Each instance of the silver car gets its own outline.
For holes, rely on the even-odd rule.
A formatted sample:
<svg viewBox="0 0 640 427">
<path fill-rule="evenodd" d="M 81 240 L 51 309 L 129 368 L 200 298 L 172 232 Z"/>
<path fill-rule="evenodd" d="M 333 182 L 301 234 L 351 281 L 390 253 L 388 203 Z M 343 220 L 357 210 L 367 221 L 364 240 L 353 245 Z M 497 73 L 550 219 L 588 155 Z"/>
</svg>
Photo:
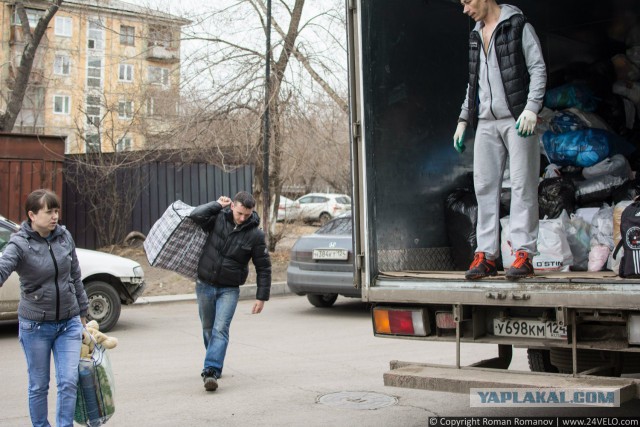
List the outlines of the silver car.
<svg viewBox="0 0 640 427">
<path fill-rule="evenodd" d="M 361 290 L 354 287 L 353 272 L 352 225 L 351 212 L 349 212 L 331 220 L 321 227 L 313 234 L 303 236 L 299 238 L 292 248 L 290 260 L 287 270 L 287 285 L 295 293 L 299 295 L 306 295 L 310 303 L 317 307 L 329 307 L 333 305 L 339 294 L 346 297 L 361 298 Z"/>
<path fill-rule="evenodd" d="M 82 278 L 89 301 L 88 320 L 94 319 L 99 322 L 101 331 L 107 332 L 115 326 L 119 318 L 121 310 L 121 304 L 133 304 L 142 293 L 146 286 L 142 267 L 135 261 L 125 258 L 101 252 L 77 248 L 77 254 L 82 274 Z M 18 320 L 17 312 L 20 295 L 19 279 L 16 273 L 12 273 L 0 289 L 0 320 Z M 18 225 L 0 215 L 0 257 L 11 235 L 19 229 Z"/>
</svg>

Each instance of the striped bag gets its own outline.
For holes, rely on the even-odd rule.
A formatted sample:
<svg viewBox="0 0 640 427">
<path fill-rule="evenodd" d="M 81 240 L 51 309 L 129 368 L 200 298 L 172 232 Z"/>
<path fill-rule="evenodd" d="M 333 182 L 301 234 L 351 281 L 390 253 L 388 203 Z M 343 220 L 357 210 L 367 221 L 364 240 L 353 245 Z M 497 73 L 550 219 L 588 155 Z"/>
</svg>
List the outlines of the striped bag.
<svg viewBox="0 0 640 427">
<path fill-rule="evenodd" d="M 155 222 L 144 241 L 144 248 L 150 265 L 172 271 L 191 278 L 196 278 L 198 262 L 208 235 L 187 216 L 195 209 L 179 200 L 169 206 L 160 219 Z"/>
</svg>

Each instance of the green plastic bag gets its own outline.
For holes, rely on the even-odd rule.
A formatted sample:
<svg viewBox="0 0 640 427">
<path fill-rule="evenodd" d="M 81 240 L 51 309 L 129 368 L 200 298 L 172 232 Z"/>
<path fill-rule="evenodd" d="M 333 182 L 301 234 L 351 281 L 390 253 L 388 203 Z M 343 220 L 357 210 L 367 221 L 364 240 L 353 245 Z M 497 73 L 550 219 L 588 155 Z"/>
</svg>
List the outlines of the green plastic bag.
<svg viewBox="0 0 640 427">
<path fill-rule="evenodd" d="M 79 374 L 76 405 L 74 419 L 77 423 L 91 427 L 101 426 L 108 421 L 115 411 L 114 397 L 114 381 L 112 369 L 106 349 L 100 345 L 96 344 L 90 359 L 80 359 L 78 370 Z"/>
</svg>

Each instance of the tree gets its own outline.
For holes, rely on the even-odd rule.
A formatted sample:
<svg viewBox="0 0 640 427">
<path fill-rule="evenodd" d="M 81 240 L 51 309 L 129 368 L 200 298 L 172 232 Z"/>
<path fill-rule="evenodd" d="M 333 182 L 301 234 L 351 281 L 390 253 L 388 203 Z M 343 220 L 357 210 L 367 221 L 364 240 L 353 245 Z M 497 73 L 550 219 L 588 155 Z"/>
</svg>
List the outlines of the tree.
<svg viewBox="0 0 640 427">
<path fill-rule="evenodd" d="M 305 0 L 280 0 L 275 2 L 272 21 L 275 31 L 272 46 L 271 98 L 268 103 L 271 124 L 269 192 L 271 196 L 271 205 L 276 208 L 288 173 L 295 173 L 300 170 L 311 170 L 317 174 L 327 172 L 325 183 L 336 181 L 336 164 L 348 164 L 346 81 L 346 37 L 343 3 L 336 0 L 323 10 L 312 10 L 306 14 Z M 185 81 L 194 89 L 189 97 L 191 110 L 198 113 L 189 116 L 183 135 L 203 135 L 202 128 L 212 129 L 211 123 L 243 123 L 245 132 L 236 132 L 238 147 L 242 147 L 256 166 L 253 192 L 259 200 L 265 191 L 262 176 L 262 135 L 261 118 L 264 111 L 264 46 L 266 10 L 263 0 L 230 0 L 214 4 L 215 9 L 210 12 L 199 10 L 198 16 L 188 17 L 196 22 L 187 34 L 187 39 L 198 43 L 198 47 L 186 59 Z M 331 135 L 325 129 L 313 129 L 324 125 L 320 115 L 309 114 L 311 104 L 327 97 L 337 105 L 344 129 Z M 269 246 L 273 251 L 278 238 L 274 233 L 275 217 L 273 208 L 270 213 Z M 325 159 L 328 167 L 310 166 L 309 160 Z M 336 137 L 344 140 L 342 144 L 334 143 Z M 198 145 L 206 146 L 208 141 L 200 141 Z M 290 168 L 291 163 L 299 165 L 297 169 Z M 192 132 L 196 126 L 201 132 Z M 215 142 L 209 145 L 214 150 Z"/>
<path fill-rule="evenodd" d="M 21 59 L 14 80 L 10 84 L 11 92 L 5 112 L 0 117 L 0 131 L 10 132 L 13 128 L 23 103 L 36 53 L 49 24 L 63 2 L 63 0 L 52 0 L 50 5 L 38 21 L 36 26 L 32 31 L 27 13 L 24 7 L 24 1 L 16 1 L 14 6 L 21 23 L 21 30 L 25 45 Z"/>
</svg>

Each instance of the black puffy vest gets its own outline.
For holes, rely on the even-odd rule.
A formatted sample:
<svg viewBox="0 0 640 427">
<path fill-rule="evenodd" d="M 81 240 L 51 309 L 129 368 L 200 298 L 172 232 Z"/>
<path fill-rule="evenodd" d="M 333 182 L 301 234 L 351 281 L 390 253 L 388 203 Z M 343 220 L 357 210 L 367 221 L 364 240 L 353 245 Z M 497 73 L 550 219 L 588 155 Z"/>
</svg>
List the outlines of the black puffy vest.
<svg viewBox="0 0 640 427">
<path fill-rule="evenodd" d="M 494 43 L 500 71 L 509 110 L 516 121 L 523 111 L 527 103 L 530 78 L 522 48 L 522 39 L 523 29 L 526 23 L 526 18 L 521 14 L 517 14 L 499 23 L 494 32 Z M 474 129 L 477 123 L 478 107 L 478 84 L 480 60 L 480 49 L 482 49 L 482 41 L 480 35 L 477 31 L 472 31 L 469 40 L 469 96 L 468 100 L 469 110 L 469 123 Z"/>
</svg>

